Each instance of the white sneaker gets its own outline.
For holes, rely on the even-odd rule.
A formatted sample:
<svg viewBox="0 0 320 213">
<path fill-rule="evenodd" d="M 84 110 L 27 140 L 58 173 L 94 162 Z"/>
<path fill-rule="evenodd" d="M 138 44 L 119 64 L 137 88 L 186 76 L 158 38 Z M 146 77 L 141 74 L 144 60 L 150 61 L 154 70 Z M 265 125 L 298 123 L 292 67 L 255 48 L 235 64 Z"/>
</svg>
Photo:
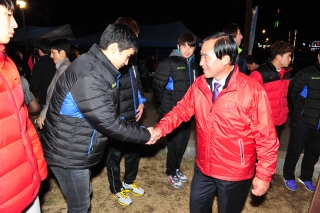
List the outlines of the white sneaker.
<svg viewBox="0 0 320 213">
<path fill-rule="evenodd" d="M 126 191 L 122 188 L 120 192 L 112 195 L 118 200 L 119 204 L 123 206 L 127 206 L 131 204 L 132 202 L 131 197 L 130 199 L 129 195 L 127 195 Z"/>
<path fill-rule="evenodd" d="M 166 175 L 167 179 L 171 184 L 173 187 L 179 189 L 183 187 L 182 183 L 180 179 L 177 175 Z"/>
<path fill-rule="evenodd" d="M 188 178 L 179 170 L 181 169 L 177 169 L 176 172 L 176 174 L 181 181 L 182 182 L 184 183 L 188 181 Z"/>
<path fill-rule="evenodd" d="M 130 191 L 136 196 L 140 196 L 144 195 L 145 192 L 144 189 L 138 186 L 137 183 L 133 182 L 132 184 L 127 184 L 124 182 L 122 182 L 122 184 L 126 192 L 130 192 Z"/>
</svg>

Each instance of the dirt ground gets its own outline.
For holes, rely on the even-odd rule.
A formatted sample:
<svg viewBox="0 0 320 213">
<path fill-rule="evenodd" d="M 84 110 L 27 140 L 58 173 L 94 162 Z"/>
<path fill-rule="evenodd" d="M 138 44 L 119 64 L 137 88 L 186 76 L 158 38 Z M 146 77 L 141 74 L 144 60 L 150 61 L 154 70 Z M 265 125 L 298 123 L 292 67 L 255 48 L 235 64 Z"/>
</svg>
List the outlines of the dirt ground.
<svg viewBox="0 0 320 213">
<path fill-rule="evenodd" d="M 163 151 L 155 154 L 153 149 L 143 151 L 146 153 L 140 160 L 139 170 L 136 182 L 145 189 L 146 195 L 137 197 L 130 193 L 129 194 L 133 202 L 130 206 L 124 207 L 118 204 L 109 191 L 109 186 L 103 162 L 92 170 L 92 182 L 93 192 L 91 202 L 91 213 L 118 213 L 126 211 L 134 213 L 189 213 L 189 201 L 190 185 L 191 181 L 186 182 L 182 189 L 174 189 L 167 181 L 165 175 L 165 169 L 166 157 Z M 242 213 L 272 213 L 307 213 L 313 196 L 313 193 L 306 190 L 302 184 L 298 183 L 298 191 L 292 192 L 285 188 L 283 178 L 277 174 L 273 176 L 274 183 L 265 196 L 261 197 L 253 196 L 250 191 L 249 193 Z M 62 194 L 53 175 L 50 173 L 49 177 L 42 183 L 40 195 L 40 200 L 43 213 L 63 213 L 67 212 L 67 206 Z M 181 170 L 187 175 L 190 180 L 192 179 L 195 159 L 183 159 Z M 218 213 L 216 198 L 212 209 L 214 213 Z M 123 171 L 125 161 L 121 160 L 121 168 Z"/>
</svg>

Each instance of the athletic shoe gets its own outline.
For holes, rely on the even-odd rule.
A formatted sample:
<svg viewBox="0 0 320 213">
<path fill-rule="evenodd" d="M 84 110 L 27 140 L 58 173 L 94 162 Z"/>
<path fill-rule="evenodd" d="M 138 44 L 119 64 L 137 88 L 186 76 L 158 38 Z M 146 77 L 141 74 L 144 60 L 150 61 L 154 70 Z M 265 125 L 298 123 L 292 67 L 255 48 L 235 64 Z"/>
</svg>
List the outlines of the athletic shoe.
<svg viewBox="0 0 320 213">
<path fill-rule="evenodd" d="M 141 196 L 145 194 L 143 193 L 145 193 L 143 188 L 139 187 L 134 181 L 132 184 L 127 184 L 124 182 L 122 182 L 122 184 L 126 192 L 130 192 L 130 191 L 136 196 Z"/>
<path fill-rule="evenodd" d="M 316 188 L 315 185 L 313 185 L 312 181 L 304 181 L 299 178 L 298 177 L 299 182 L 300 182 L 305 185 L 305 188 L 310 191 L 313 192 L 314 192 Z"/>
<path fill-rule="evenodd" d="M 181 169 L 177 169 L 176 172 L 176 174 L 183 184 L 184 183 L 188 181 L 188 178 L 179 170 Z"/>
<path fill-rule="evenodd" d="M 167 175 L 167 177 L 166 175 L 167 179 L 171 184 L 174 188 L 178 188 L 178 189 L 182 188 L 182 183 L 180 179 L 177 175 Z"/>
<path fill-rule="evenodd" d="M 127 206 L 131 204 L 132 202 L 131 197 L 130 199 L 129 194 L 128 196 L 126 192 L 122 187 L 121 191 L 115 194 L 113 194 L 114 198 L 118 200 L 119 204 L 123 206 Z"/>
<path fill-rule="evenodd" d="M 285 180 L 285 185 L 289 190 L 293 191 L 297 191 L 297 187 L 296 182 L 295 180 Z"/>
</svg>

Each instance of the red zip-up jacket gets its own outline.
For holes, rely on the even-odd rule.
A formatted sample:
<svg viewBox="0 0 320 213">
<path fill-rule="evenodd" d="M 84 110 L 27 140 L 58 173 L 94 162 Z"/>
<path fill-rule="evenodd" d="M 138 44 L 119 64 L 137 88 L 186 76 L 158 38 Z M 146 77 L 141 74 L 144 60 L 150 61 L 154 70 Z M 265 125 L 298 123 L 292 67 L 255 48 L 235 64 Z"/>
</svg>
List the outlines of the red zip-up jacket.
<svg viewBox="0 0 320 213">
<path fill-rule="evenodd" d="M 251 77 L 257 80 L 264 88 L 268 96 L 270 103 L 272 111 L 275 126 L 279 126 L 286 123 L 288 117 L 289 111 L 287 97 L 288 93 L 288 89 L 290 81 L 290 75 L 289 71 L 293 68 L 284 69 L 282 67 L 279 73 L 269 59 L 266 63 L 260 66 L 249 75 Z"/>
<path fill-rule="evenodd" d="M 208 176 L 227 181 L 239 181 L 252 178 L 255 174 L 257 178 L 270 182 L 272 175 L 276 172 L 277 156 L 279 143 L 272 118 L 270 104 L 265 91 L 259 83 L 253 79 L 239 72 L 237 65 L 230 78 L 214 103 L 212 103 L 212 93 L 206 80 L 203 75 L 196 79 L 183 98 L 173 109 L 164 116 L 156 126 L 161 130 L 163 136 L 169 133 L 183 122 L 188 121 L 194 114 L 196 122 L 196 135 L 197 145 L 196 163 L 201 172 Z"/>
<path fill-rule="evenodd" d="M 47 165 L 44 156 L 41 144 L 36 131 L 28 116 L 28 111 L 24 101 L 24 96 L 20 80 L 20 76 L 15 65 L 10 58 L 5 55 L 4 50 L 4 45 L 0 45 L 0 160 L 1 164 L 0 171 L 0 213 L 12 213 L 21 212 L 34 200 L 38 193 L 41 181 L 47 177 Z"/>
</svg>

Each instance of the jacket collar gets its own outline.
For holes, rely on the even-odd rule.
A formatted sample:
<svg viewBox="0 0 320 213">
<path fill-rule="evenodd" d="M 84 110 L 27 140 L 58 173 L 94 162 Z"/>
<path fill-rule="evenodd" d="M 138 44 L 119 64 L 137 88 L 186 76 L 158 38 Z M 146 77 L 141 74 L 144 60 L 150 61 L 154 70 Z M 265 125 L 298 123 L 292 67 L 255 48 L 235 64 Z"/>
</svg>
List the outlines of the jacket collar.
<svg viewBox="0 0 320 213">
<path fill-rule="evenodd" d="M 91 55 L 97 59 L 102 65 L 105 69 L 106 71 L 107 69 L 109 73 L 110 72 L 116 79 L 119 76 L 120 72 L 118 71 L 107 57 L 102 51 L 97 44 L 93 44 L 91 48 L 90 49 L 87 54 Z"/>
<path fill-rule="evenodd" d="M 236 86 L 237 81 L 237 77 L 240 73 L 239 68 L 237 63 L 234 67 L 235 68 L 231 71 L 226 79 L 225 85 L 221 93 L 223 93 L 227 91 L 232 91 L 237 89 L 237 84 Z M 202 74 L 199 86 L 200 90 L 202 90 L 205 96 L 208 97 L 209 100 L 211 100 L 212 94 L 210 89 L 209 82 L 212 83 L 212 79 L 210 80 L 205 78 Z"/>
</svg>

